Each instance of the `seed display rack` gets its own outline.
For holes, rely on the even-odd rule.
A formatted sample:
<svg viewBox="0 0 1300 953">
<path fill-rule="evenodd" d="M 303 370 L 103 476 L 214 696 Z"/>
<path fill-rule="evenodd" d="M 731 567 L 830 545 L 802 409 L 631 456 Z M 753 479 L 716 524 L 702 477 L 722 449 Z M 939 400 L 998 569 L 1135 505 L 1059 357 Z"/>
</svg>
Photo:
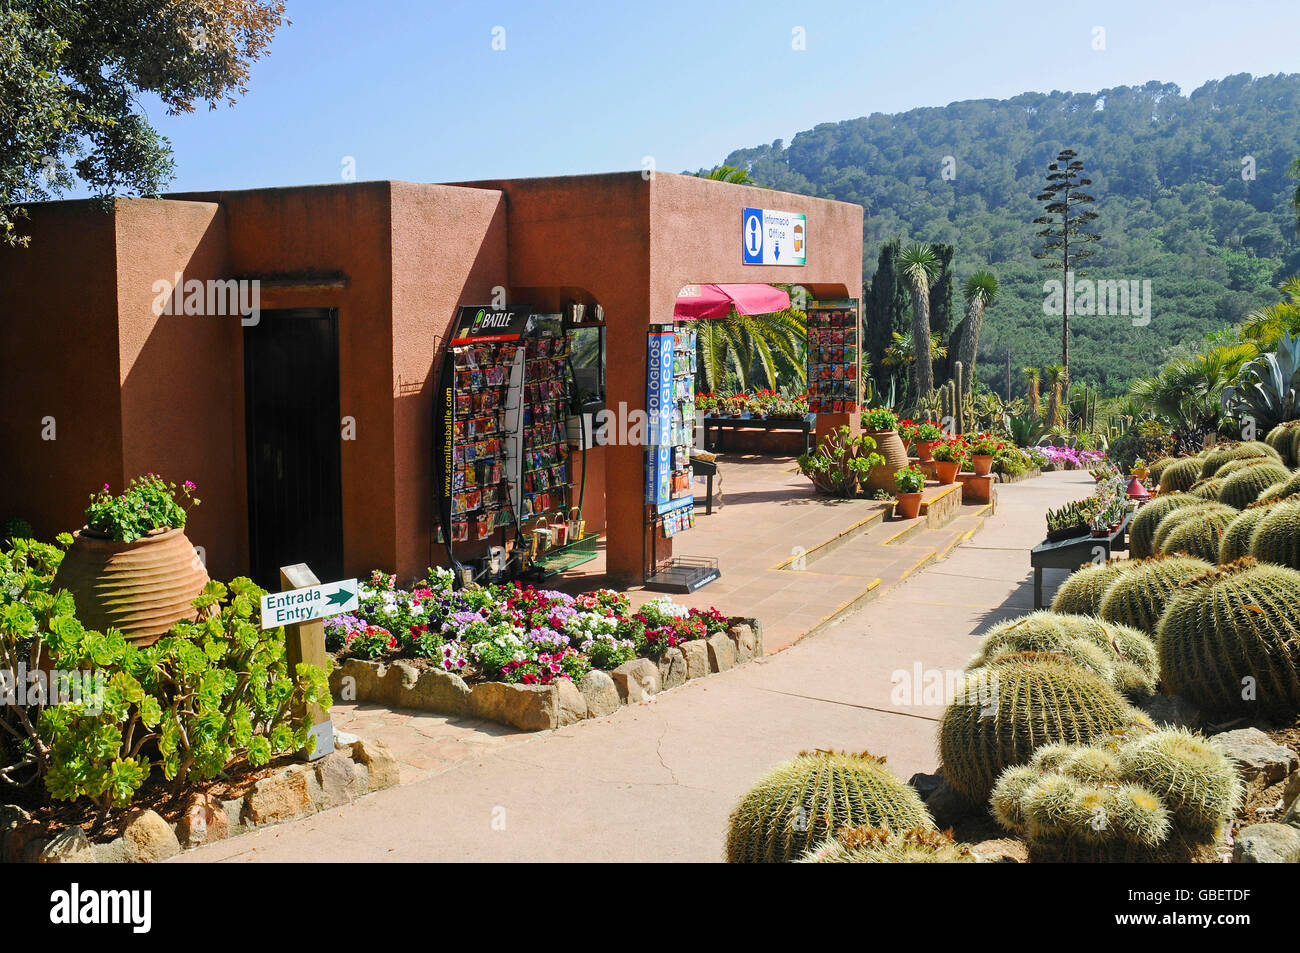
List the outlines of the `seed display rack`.
<svg viewBox="0 0 1300 953">
<path fill-rule="evenodd" d="M 807 307 L 807 371 L 810 413 L 856 413 L 860 408 L 859 374 L 861 337 L 858 299 L 843 299 L 830 301 L 811 301 Z"/>
<path fill-rule="evenodd" d="M 571 472 L 565 421 L 573 390 L 567 338 L 562 328 L 520 307 L 499 309 L 462 307 L 458 313 L 439 379 L 434 445 L 435 523 L 430 544 L 443 544 L 458 581 L 547 576 L 594 559 L 598 534 L 586 534 L 579 506 L 571 506 Z M 471 565 L 462 564 L 455 549 L 463 543 L 472 555 Z"/>
<path fill-rule="evenodd" d="M 716 560 L 675 557 L 662 566 L 658 558 L 658 540 L 672 538 L 695 526 L 691 453 L 695 424 L 694 378 L 697 368 L 697 332 L 683 325 L 658 325 L 651 328 L 648 339 L 647 396 L 648 432 L 646 462 L 646 493 L 643 535 L 649 535 L 649 560 L 643 574 L 645 587 L 659 591 L 689 592 L 719 577 Z"/>
<path fill-rule="evenodd" d="M 452 348 L 454 372 L 453 442 L 450 448 L 450 542 L 487 541 L 514 522 L 510 499 L 506 445 L 511 432 L 506 429 L 505 413 L 512 370 L 517 361 L 518 345 L 506 342 Z"/>
</svg>

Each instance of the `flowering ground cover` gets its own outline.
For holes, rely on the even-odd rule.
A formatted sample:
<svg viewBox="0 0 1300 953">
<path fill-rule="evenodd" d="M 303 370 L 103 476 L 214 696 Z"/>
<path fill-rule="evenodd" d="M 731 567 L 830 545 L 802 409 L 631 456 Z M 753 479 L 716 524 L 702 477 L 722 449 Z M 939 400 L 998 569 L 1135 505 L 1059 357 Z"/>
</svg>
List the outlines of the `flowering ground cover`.
<svg viewBox="0 0 1300 953">
<path fill-rule="evenodd" d="M 592 668 L 612 669 L 636 657 L 659 658 L 671 647 L 727 630 L 730 621 L 715 609 L 689 609 L 660 597 L 633 611 L 625 595 L 606 589 L 578 595 L 511 584 L 452 589 L 453 573 L 440 568 L 409 589 L 398 588 L 394 576 L 377 571 L 361 589 L 357 612 L 333 617 L 325 622 L 326 648 L 338 657 L 373 659 L 411 658 L 459 674 L 468 681 L 498 681 L 527 684 L 549 684 L 559 677 L 577 681 Z"/>
<path fill-rule="evenodd" d="M 1043 446 L 1034 449 L 1040 450 L 1047 458 L 1048 465 L 1052 468 L 1065 470 L 1088 469 L 1100 463 L 1106 459 L 1106 453 L 1099 451 L 1082 450 L 1066 447 Z"/>
</svg>

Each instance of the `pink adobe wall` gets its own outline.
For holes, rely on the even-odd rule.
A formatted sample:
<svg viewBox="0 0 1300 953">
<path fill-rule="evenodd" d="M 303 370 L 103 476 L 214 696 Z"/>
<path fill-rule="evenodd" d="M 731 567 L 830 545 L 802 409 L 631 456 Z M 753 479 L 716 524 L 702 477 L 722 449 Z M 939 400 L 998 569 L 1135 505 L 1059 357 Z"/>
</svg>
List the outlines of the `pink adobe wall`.
<svg viewBox="0 0 1300 953">
<path fill-rule="evenodd" d="M 347 573 L 368 574 L 371 569 L 392 567 L 395 556 L 395 497 L 392 392 L 392 274 L 390 248 L 390 186 L 385 182 L 211 193 L 192 197 L 221 202 L 227 216 L 228 256 L 231 276 L 262 279 L 261 308 L 337 308 L 339 312 L 340 415 L 356 418 L 356 439 L 341 443 L 344 566 Z M 242 346 L 238 379 L 232 382 L 238 393 L 241 446 L 243 441 Z M 337 288 L 310 284 L 314 278 L 345 275 L 346 286 Z M 278 280 L 298 287 L 274 287 Z M 247 523 L 246 506 L 238 518 Z"/>
<path fill-rule="evenodd" d="M 155 314 L 158 281 L 174 282 L 178 271 L 185 282 L 223 277 L 228 271 L 225 217 L 216 203 L 131 199 L 118 201 L 115 222 L 117 250 L 117 296 L 123 461 L 126 478 L 154 471 L 171 482 L 195 481 L 202 504 L 188 514 L 186 536 L 203 551 L 210 576 L 225 580 L 246 570 L 248 551 L 243 435 L 241 323 L 238 315 L 209 314 L 205 297 L 201 314 L 186 314 L 167 301 L 173 313 Z"/>
<path fill-rule="evenodd" d="M 507 216 L 504 196 L 494 191 L 393 181 L 391 185 L 392 309 L 393 463 L 395 500 L 394 519 L 395 561 L 398 576 L 421 576 L 429 565 L 434 490 L 431 467 L 435 393 L 439 371 L 458 304 L 488 304 L 493 298 L 493 287 L 507 287 Z M 442 545 L 435 545 L 432 555 L 435 562 L 446 562 Z M 474 544 L 460 544 L 456 553 L 474 552 Z"/>
<path fill-rule="evenodd" d="M 30 248 L 13 248 L 0 243 L 0 407 L 0 520 L 26 518 L 38 538 L 48 541 L 59 533 L 81 527 L 88 494 L 106 482 L 120 487 L 123 475 L 115 288 L 116 283 L 114 217 L 85 200 L 29 205 L 29 219 L 19 222 L 19 231 L 32 237 Z M 53 417 L 55 440 L 41 439 L 46 417 Z"/>
</svg>

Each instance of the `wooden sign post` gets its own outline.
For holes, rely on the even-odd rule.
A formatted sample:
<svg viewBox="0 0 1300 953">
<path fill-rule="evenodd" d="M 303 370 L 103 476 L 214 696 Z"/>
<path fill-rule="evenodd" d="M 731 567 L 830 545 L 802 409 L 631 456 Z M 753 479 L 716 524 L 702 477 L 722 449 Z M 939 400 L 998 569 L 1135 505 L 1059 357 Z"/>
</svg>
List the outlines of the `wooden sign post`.
<svg viewBox="0 0 1300 953">
<path fill-rule="evenodd" d="M 324 639 L 324 619 L 317 618 L 306 621 L 285 624 L 286 658 L 290 672 L 294 672 L 298 663 L 303 662 L 318 666 L 323 670 L 327 670 L 328 662 Z M 333 726 L 327 712 L 314 703 L 309 703 L 306 712 L 315 744 L 302 753 L 307 760 L 317 760 L 334 752 L 334 737 Z M 320 581 L 305 563 L 280 568 L 282 590 L 287 591 L 320 586 Z"/>
</svg>

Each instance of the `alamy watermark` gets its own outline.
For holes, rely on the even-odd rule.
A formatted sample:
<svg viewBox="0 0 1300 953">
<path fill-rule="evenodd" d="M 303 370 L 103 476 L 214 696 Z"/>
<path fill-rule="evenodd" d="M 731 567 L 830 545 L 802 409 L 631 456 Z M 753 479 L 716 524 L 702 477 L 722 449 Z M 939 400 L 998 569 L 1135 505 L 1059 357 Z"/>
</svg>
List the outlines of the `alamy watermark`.
<svg viewBox="0 0 1300 953">
<path fill-rule="evenodd" d="M 152 284 L 151 289 L 155 295 L 152 307 L 153 315 L 224 316 L 239 316 L 243 326 L 256 326 L 260 320 L 260 280 L 228 279 L 186 280 L 182 272 L 175 272 L 172 280 L 159 279 Z"/>
<path fill-rule="evenodd" d="M 84 705 L 86 715 L 97 715 L 102 713 L 105 682 L 102 672 L 87 670 L 28 670 L 26 663 L 19 663 L 16 669 L 0 669 L 0 704 L 7 706 L 48 706 L 65 704 Z"/>
<path fill-rule="evenodd" d="M 1130 316 L 1134 327 L 1143 327 L 1150 323 L 1152 310 L 1152 280 L 1119 280 L 1076 278 L 1073 272 L 1067 272 L 1065 283 L 1058 279 L 1048 279 L 1043 286 L 1044 296 L 1043 313 L 1050 316 L 1059 316 L 1066 301 L 1070 303 L 1071 316 Z"/>
</svg>

